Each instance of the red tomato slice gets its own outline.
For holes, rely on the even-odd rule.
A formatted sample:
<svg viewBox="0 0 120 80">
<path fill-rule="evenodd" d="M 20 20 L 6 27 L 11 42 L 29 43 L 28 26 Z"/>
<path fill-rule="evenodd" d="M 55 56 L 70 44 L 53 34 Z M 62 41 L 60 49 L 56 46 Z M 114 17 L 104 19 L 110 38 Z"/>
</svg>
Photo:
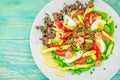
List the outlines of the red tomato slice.
<svg viewBox="0 0 120 80">
<path fill-rule="evenodd" d="M 89 57 L 83 57 L 79 58 L 79 59 L 74 62 L 78 64 L 83 64 L 88 58 Z"/>
<path fill-rule="evenodd" d="M 60 50 L 58 51 L 56 51 L 56 55 L 63 56 L 65 56 L 66 51 Z"/>
<path fill-rule="evenodd" d="M 72 47 L 70 47 L 66 50 L 72 52 Z"/>
<path fill-rule="evenodd" d="M 56 51 L 56 55 L 63 56 L 65 56 L 66 52 L 68 51 L 72 52 L 72 47 L 70 47 L 66 50 L 58 50 Z"/>
<path fill-rule="evenodd" d="M 72 19 L 75 18 L 80 14 L 84 12 L 84 11 L 80 9 L 81 10 L 76 11 L 72 17 Z"/>
<path fill-rule="evenodd" d="M 69 33 L 66 33 L 66 35 L 60 38 L 66 40 L 67 39 L 73 34 L 71 32 L 67 32 Z"/>
<path fill-rule="evenodd" d="M 99 14 L 94 14 L 92 18 L 92 23 L 97 19 L 95 18 L 102 16 Z"/>
<path fill-rule="evenodd" d="M 95 14 L 95 12 L 90 12 L 86 14 L 84 24 L 85 26 L 89 26 L 90 20 L 90 16 Z"/>
<path fill-rule="evenodd" d="M 71 30 L 66 27 L 64 27 L 63 23 L 58 20 L 56 20 L 55 23 L 59 29 L 64 30 L 66 32 L 71 32 Z"/>
<path fill-rule="evenodd" d="M 55 47 L 59 47 L 61 45 L 55 44 L 48 44 L 49 49 L 50 48 Z"/>
<path fill-rule="evenodd" d="M 100 60 L 102 56 L 102 55 L 99 48 L 96 43 L 95 43 L 93 47 L 93 50 L 97 51 L 96 52 L 97 61 L 98 60 Z"/>
</svg>

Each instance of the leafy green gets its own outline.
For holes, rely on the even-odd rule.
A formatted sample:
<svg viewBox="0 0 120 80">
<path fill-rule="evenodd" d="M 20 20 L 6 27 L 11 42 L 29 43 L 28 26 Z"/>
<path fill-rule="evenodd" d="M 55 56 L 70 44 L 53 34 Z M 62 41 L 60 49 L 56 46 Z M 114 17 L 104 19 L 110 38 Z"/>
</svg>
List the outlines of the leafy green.
<svg viewBox="0 0 120 80">
<path fill-rule="evenodd" d="M 72 74 L 79 74 L 90 69 L 92 67 L 94 66 L 92 66 L 88 68 L 80 68 L 73 70 L 71 70 Z"/>
<path fill-rule="evenodd" d="M 108 25 L 103 25 L 105 26 L 101 29 L 103 30 L 110 33 L 111 31 Z"/>
<path fill-rule="evenodd" d="M 87 64 L 91 64 L 94 63 L 94 60 L 89 57 L 88 58 L 86 62 Z"/>
<path fill-rule="evenodd" d="M 110 23 L 106 25 L 109 26 L 110 30 L 110 34 L 113 35 L 115 31 L 115 28 L 114 21 L 113 21 Z"/>
<path fill-rule="evenodd" d="M 101 14 L 103 19 L 106 21 L 108 20 L 108 14 L 105 12 L 98 10 L 94 10 L 95 13 Z"/>
<path fill-rule="evenodd" d="M 91 68 L 81 68 L 74 70 L 69 70 L 73 73 L 71 74 L 79 74 L 90 69 Z"/>
<path fill-rule="evenodd" d="M 49 39 L 48 43 L 51 44 L 57 44 L 55 43 L 59 44 L 62 44 L 63 42 L 64 41 L 59 38 L 55 38 L 53 39 Z"/>
<path fill-rule="evenodd" d="M 94 29 L 96 30 L 93 30 L 91 31 L 95 33 L 98 32 L 99 29 Z"/>
<path fill-rule="evenodd" d="M 61 67 L 67 67 L 68 65 L 62 61 L 62 60 L 59 56 L 55 56 L 54 59 L 59 65 Z"/>
<path fill-rule="evenodd" d="M 86 29 L 87 28 L 83 27 L 82 26 L 81 31 L 85 31 Z"/>
<path fill-rule="evenodd" d="M 108 48 L 110 44 L 114 44 L 114 42 L 108 42 L 104 41 L 105 45 L 106 45 L 106 49 L 105 50 L 103 54 L 102 52 L 102 56 L 101 61 L 107 60 L 108 58 L 108 56 L 106 54 L 108 50 Z"/>
<path fill-rule="evenodd" d="M 109 57 L 104 54 L 102 54 L 101 62 L 102 61 L 109 59 L 107 58 Z"/>
<path fill-rule="evenodd" d="M 106 54 L 108 49 L 109 43 L 105 41 L 104 41 L 106 48 L 104 52 L 103 54 L 102 52 L 102 56 L 101 61 L 103 61 L 109 58 L 106 56 Z"/>
<path fill-rule="evenodd" d="M 73 30 L 78 26 L 77 25 L 66 27 L 68 28 L 72 30 Z"/>
</svg>

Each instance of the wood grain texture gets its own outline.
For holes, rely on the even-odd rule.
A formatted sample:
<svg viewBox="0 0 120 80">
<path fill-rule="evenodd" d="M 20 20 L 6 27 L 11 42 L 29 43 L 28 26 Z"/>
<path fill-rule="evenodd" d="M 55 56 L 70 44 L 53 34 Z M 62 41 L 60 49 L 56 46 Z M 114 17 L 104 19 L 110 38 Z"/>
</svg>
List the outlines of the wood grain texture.
<svg viewBox="0 0 120 80">
<path fill-rule="evenodd" d="M 37 67 L 33 60 L 30 49 L 30 45 L 29 43 L 31 26 L 35 18 L 38 13 L 50 0 L 0 0 L 0 80 L 48 80 L 40 71 Z M 106 2 L 114 8 L 119 15 L 120 15 L 120 0 L 103 0 Z M 111 79 L 114 80 L 120 80 L 120 71 L 118 71 L 118 73 Z"/>
<path fill-rule="evenodd" d="M 0 50 L 0 80 L 7 80 L 11 79 L 18 80 L 18 79 L 23 80 L 47 80 L 47 79 L 39 70 L 33 60 L 33 58 L 31 54 L 29 44 L 29 40 L 16 40 L 18 41 L 14 40 L 0 40 L 0 47 L 1 45 Z"/>
<path fill-rule="evenodd" d="M 46 6 L 44 5 L 50 1 L 48 0 L 3 0 L 5 1 L 1 0 L 0 1 L 0 39 L 27 39 L 31 38 L 29 36 L 32 24 L 36 16 L 43 6 Z"/>
</svg>

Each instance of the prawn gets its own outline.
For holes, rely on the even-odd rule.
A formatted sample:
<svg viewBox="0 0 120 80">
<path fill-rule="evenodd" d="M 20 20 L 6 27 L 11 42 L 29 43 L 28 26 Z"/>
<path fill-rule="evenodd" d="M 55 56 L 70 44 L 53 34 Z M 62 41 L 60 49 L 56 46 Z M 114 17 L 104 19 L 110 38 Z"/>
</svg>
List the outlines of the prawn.
<svg viewBox="0 0 120 80">
<path fill-rule="evenodd" d="M 84 43 L 84 38 L 83 37 L 79 37 L 78 40 L 79 44 L 80 44 Z"/>
<path fill-rule="evenodd" d="M 96 32 L 95 34 L 95 38 L 99 39 L 102 38 L 103 38 L 103 36 L 101 32 Z"/>
<path fill-rule="evenodd" d="M 68 60 L 69 59 L 72 57 L 72 53 L 69 51 L 68 50 L 65 54 L 65 56 Z"/>
</svg>

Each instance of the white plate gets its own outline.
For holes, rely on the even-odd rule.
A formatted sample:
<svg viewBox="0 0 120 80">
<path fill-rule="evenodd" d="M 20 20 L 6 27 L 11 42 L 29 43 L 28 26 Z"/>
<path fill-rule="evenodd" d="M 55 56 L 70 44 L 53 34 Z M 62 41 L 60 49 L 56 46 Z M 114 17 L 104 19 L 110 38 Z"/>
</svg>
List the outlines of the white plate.
<svg viewBox="0 0 120 80">
<path fill-rule="evenodd" d="M 119 23 L 120 19 L 116 12 L 107 4 L 101 0 L 95 0 L 95 9 L 98 9 L 108 13 L 112 16 L 115 22 L 115 23 L 118 27 L 115 31 L 115 45 L 113 53 L 109 58 L 107 61 L 103 62 L 102 66 L 100 67 L 95 67 L 95 70 L 93 74 L 90 74 L 91 69 L 88 71 L 84 72 L 80 75 L 74 75 L 68 74 L 67 76 L 63 77 L 59 77 L 54 74 L 51 68 L 48 68 L 48 67 L 44 65 L 43 61 L 42 56 L 39 49 L 41 44 L 42 44 L 40 40 L 38 39 L 43 36 L 42 35 L 40 31 L 36 30 L 36 28 L 35 27 L 39 25 L 43 25 L 43 18 L 45 17 L 45 13 L 49 13 L 50 15 L 51 16 L 53 12 L 59 12 L 64 6 L 63 4 L 65 3 L 70 4 L 75 2 L 75 0 L 53 0 L 42 9 L 36 18 L 33 24 L 31 32 L 30 43 L 32 54 L 36 64 L 37 64 L 38 67 L 44 75 L 48 78 L 52 80 L 79 80 L 77 79 L 82 80 L 110 80 L 119 69 L 120 65 L 120 53 L 119 49 L 120 50 L 119 46 L 120 40 L 119 33 L 120 35 L 120 25 Z M 84 4 L 84 2 L 88 2 L 90 0 L 81 0 Z M 106 70 L 103 70 L 103 68 L 106 68 Z"/>
</svg>

